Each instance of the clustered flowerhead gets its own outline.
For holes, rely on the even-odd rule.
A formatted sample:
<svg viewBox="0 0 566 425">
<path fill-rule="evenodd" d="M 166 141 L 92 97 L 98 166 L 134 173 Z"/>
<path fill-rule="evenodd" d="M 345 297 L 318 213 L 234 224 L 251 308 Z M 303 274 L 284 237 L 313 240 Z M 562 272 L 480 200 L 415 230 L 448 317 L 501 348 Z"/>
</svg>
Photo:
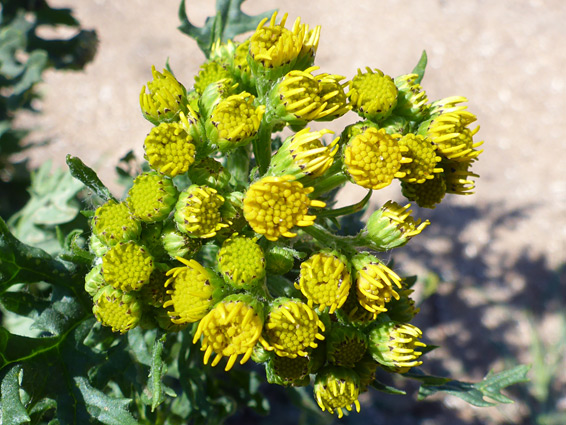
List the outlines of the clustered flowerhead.
<svg viewBox="0 0 566 425">
<path fill-rule="evenodd" d="M 242 42 L 216 40 L 192 87 L 185 88 L 169 69 L 159 72 L 152 68 L 153 80 L 141 89 L 140 105 L 143 116 L 153 125 L 144 141 L 145 164 L 123 200 L 108 199 L 92 213 L 90 248 L 96 258 L 85 278 L 85 289 L 92 298 L 94 315 L 102 325 L 122 334 L 138 326 L 146 329 L 158 327 L 168 333 L 193 331 L 192 340 L 203 353 L 203 364 L 222 365 L 227 371 L 251 359 L 265 366 L 267 382 L 287 386 L 314 385 L 314 398 L 322 410 L 342 416 L 360 408 L 359 395 L 370 388 L 378 369 L 400 374 L 421 365 L 426 348 L 421 330 L 410 323 L 419 311 L 411 297 L 416 279 L 404 277 L 389 253 L 420 235 L 430 223 L 413 217 L 410 203 L 389 201 L 377 206 L 369 202 L 371 192 L 399 182 L 401 194 L 418 207 L 435 208 L 447 194 L 472 195 L 478 175 L 470 169 L 482 152 L 474 138 L 479 128 L 463 97 L 455 96 L 430 102 L 421 84 L 422 70 L 394 78 L 375 68 L 360 70 L 349 80 L 313 65 L 320 37 L 320 26 L 311 28 L 298 19 L 286 29 L 287 14 L 278 21 L 276 14 L 260 22 L 252 36 Z M 349 182 L 367 189 L 367 196 L 355 205 L 335 207 L 337 189 Z M 313 130 L 312 121 L 331 121 L 350 113 L 355 122 L 336 135 L 328 129 Z M 366 226 L 352 226 L 352 218 L 371 209 Z"/>
</svg>

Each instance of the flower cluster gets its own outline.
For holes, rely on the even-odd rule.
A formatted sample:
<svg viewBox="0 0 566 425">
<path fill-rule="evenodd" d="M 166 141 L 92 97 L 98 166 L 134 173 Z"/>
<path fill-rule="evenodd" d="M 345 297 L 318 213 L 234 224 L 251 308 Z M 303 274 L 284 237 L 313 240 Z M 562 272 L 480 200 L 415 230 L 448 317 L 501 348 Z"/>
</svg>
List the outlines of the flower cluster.
<svg viewBox="0 0 566 425">
<path fill-rule="evenodd" d="M 139 102 L 144 117 L 153 124 L 143 146 L 150 170 L 139 175 L 123 201 L 110 200 L 94 211 L 90 246 L 97 258 L 84 286 L 93 299 L 93 313 L 103 325 L 123 334 L 136 326 L 188 333 L 203 352 L 203 364 L 223 364 L 226 371 L 251 359 L 265 366 L 267 381 L 284 386 L 314 385 L 314 398 L 322 410 L 341 415 L 361 406 L 357 398 L 369 388 L 378 367 L 391 373 L 403 373 L 422 363 L 421 357 L 426 350 L 421 331 L 410 322 L 419 311 L 411 297 L 413 283 L 379 255 L 415 238 L 431 223 L 413 218 L 410 206 L 390 201 L 375 209 L 365 227 L 354 235 L 340 234 L 337 220 L 368 206 L 369 194 L 399 180 L 403 196 L 421 207 L 434 208 L 447 193 L 469 195 L 474 187 L 472 164 L 478 159 L 480 142 L 472 140 L 479 128 L 469 128 L 477 118 L 464 107 L 465 98 L 455 97 L 429 102 L 417 72 L 393 78 L 378 69 L 359 70 L 349 82 L 342 76 L 321 72 L 314 64 L 321 27 L 310 28 L 297 19 L 291 29 L 286 29 L 286 14 L 278 23 L 276 14 L 260 23 L 251 37 L 243 42 L 217 43 L 188 90 L 170 71 L 153 71 L 153 80 L 143 87 Z M 348 181 L 369 190 L 363 203 L 332 210 L 334 193 Z M 309 122 L 334 120 L 348 112 L 359 119 L 329 141 L 330 129 L 311 131 Z M 273 135 L 287 127 L 293 132 L 285 140 Z"/>
</svg>

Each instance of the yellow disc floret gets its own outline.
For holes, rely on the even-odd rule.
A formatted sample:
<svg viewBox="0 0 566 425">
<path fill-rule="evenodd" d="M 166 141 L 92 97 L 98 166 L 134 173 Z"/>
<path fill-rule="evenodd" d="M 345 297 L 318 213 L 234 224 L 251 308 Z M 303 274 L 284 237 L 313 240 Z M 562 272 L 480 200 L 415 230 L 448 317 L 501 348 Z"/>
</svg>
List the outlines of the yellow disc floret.
<svg viewBox="0 0 566 425">
<path fill-rule="evenodd" d="M 126 292 L 139 289 L 148 282 L 154 267 L 152 256 L 142 247 L 132 241 L 117 244 L 104 255 L 102 259 L 102 271 L 105 281 L 115 288 Z"/>
<path fill-rule="evenodd" d="M 378 121 L 388 117 L 397 103 L 397 98 L 398 90 L 392 78 L 386 75 L 381 71 L 377 69 L 373 70 L 367 66 L 364 74 L 359 68 L 356 76 L 349 82 L 349 90 L 347 95 L 353 110 L 361 116 L 374 121 Z"/>
<path fill-rule="evenodd" d="M 407 147 L 399 145 L 396 138 L 386 133 L 384 129 L 377 129 L 370 127 L 350 139 L 344 151 L 344 162 L 347 172 L 355 183 L 363 187 L 376 190 L 388 186 L 395 177 L 400 178 L 404 177 L 405 173 L 399 170 L 403 164 L 411 162 L 411 159 L 404 158 L 403 154 L 408 151 Z"/>
<path fill-rule="evenodd" d="M 222 217 L 220 213 L 220 208 L 224 203 L 224 198 L 218 194 L 216 190 L 207 186 L 191 185 L 188 189 L 182 192 L 176 204 L 174 218 L 179 230 L 187 234 L 192 237 L 209 238 L 215 236 L 217 231 L 229 225 L 222 222 Z"/>
<path fill-rule="evenodd" d="M 446 179 L 443 172 L 440 174 L 436 174 L 434 178 L 430 180 L 426 180 L 423 184 L 401 182 L 402 193 L 408 200 L 416 202 L 420 207 L 435 209 L 436 204 L 440 203 L 447 191 Z"/>
<path fill-rule="evenodd" d="M 138 219 L 147 222 L 161 221 L 168 216 L 176 202 L 177 198 L 177 191 L 172 180 L 156 172 L 150 172 L 139 175 L 134 181 L 132 188 L 129 190 L 126 202 L 133 216 Z"/>
<path fill-rule="evenodd" d="M 265 256 L 261 248 L 257 243 L 255 238 L 250 238 L 235 234 L 224 242 L 218 254 L 218 267 L 220 272 L 228 283 L 238 288 L 246 288 L 255 283 L 265 275 Z"/>
<path fill-rule="evenodd" d="M 162 123 L 158 126 L 153 128 L 145 140 L 144 146 L 146 158 L 153 169 L 170 177 L 185 173 L 195 161 L 195 148 L 192 137 L 187 133 L 181 124 L 177 123 Z"/>
<path fill-rule="evenodd" d="M 345 257 L 332 252 L 320 252 L 313 255 L 307 260 L 301 263 L 300 274 L 298 283 L 295 283 L 295 287 L 300 290 L 307 299 L 309 306 L 317 305 L 320 310 L 330 307 L 329 313 L 332 314 L 336 309 L 341 307 L 347 299 L 351 284 L 351 277 L 348 264 Z"/>
<path fill-rule="evenodd" d="M 93 300 L 93 313 L 97 320 L 105 326 L 111 327 L 113 332 L 117 332 L 124 333 L 133 328 L 136 327 L 141 317 L 142 311 L 141 305 L 134 294 L 126 294 L 119 290 L 107 285 L 98 291 Z"/>
<path fill-rule="evenodd" d="M 139 222 L 135 220 L 125 203 L 118 203 L 114 200 L 110 200 L 96 210 L 92 222 L 92 230 L 95 236 L 103 243 L 108 246 L 113 246 L 118 243 L 138 238 L 141 232 L 141 226 Z"/>
<path fill-rule="evenodd" d="M 315 190 L 311 187 L 305 187 L 292 176 L 287 175 L 280 177 L 267 176 L 250 185 L 244 199 L 244 216 L 254 231 L 263 235 L 269 240 L 276 241 L 280 236 L 295 237 L 297 233 L 292 233 L 291 229 L 295 226 L 309 226 L 313 224 L 316 216 L 307 214 L 309 207 L 325 207 L 325 202 L 309 199 L 308 194 Z"/>
<path fill-rule="evenodd" d="M 266 320 L 265 329 L 260 341 L 267 350 L 274 350 L 277 355 L 284 357 L 308 356 L 307 349 L 317 347 L 316 339 L 323 340 L 324 336 L 319 332 L 319 328 L 324 333 L 325 327 L 314 310 L 304 303 L 298 300 L 283 298 L 275 301 Z"/>
<path fill-rule="evenodd" d="M 168 279 L 165 283 L 170 299 L 162 305 L 166 308 L 172 307 L 172 311 L 168 311 L 173 323 L 180 324 L 196 322 L 204 317 L 207 313 L 212 305 L 214 288 L 212 278 L 212 273 L 210 272 L 194 260 L 188 260 L 178 257 L 177 260 L 181 261 L 185 266 L 177 267 L 172 269 L 167 272 Z"/>
<path fill-rule="evenodd" d="M 261 334 L 263 323 L 259 309 L 260 305 L 249 296 L 243 295 L 236 295 L 227 297 L 217 304 L 200 322 L 194 337 L 193 343 L 197 342 L 202 335 L 201 351 L 205 351 L 203 362 L 207 365 L 212 353 L 217 353 L 210 366 L 216 366 L 224 356 L 229 357 L 225 370 L 230 370 L 236 361 L 239 355 L 243 355 L 239 364 L 244 364 L 251 356 L 253 349 Z"/>
<path fill-rule="evenodd" d="M 439 173 L 443 171 L 442 167 L 437 167 L 437 163 L 441 161 L 441 157 L 437 155 L 436 151 L 437 147 L 429 138 L 414 134 L 408 133 L 399 140 L 399 145 L 407 147 L 408 149 L 404 156 L 413 160 L 409 163 L 401 165 L 401 171 L 406 173 L 406 177 L 401 178 L 405 181 L 411 183 L 423 183 L 428 179 L 432 179 L 435 173 Z"/>
<path fill-rule="evenodd" d="M 314 386 L 314 396 L 319 406 L 323 411 L 328 410 L 332 415 L 336 411 L 340 419 L 344 415 L 343 408 L 351 412 L 353 403 L 358 413 L 360 410 L 360 405 L 358 398 L 360 391 L 360 386 L 359 377 L 352 369 L 341 367 L 326 367 L 317 374 Z"/>
</svg>

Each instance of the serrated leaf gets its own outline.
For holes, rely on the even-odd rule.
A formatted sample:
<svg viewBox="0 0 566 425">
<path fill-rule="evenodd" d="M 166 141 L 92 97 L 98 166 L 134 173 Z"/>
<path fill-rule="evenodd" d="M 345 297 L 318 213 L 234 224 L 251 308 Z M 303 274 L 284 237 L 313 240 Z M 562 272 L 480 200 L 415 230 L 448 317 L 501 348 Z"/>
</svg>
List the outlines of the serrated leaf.
<svg viewBox="0 0 566 425">
<path fill-rule="evenodd" d="M 423 384 L 419 390 L 418 397 L 421 400 L 437 392 L 445 392 L 460 398 L 465 401 L 477 407 L 484 407 L 493 406 L 499 403 L 513 403 L 513 401 L 501 393 L 501 390 L 511 385 L 528 381 L 526 375 L 530 367 L 525 365 L 520 365 L 511 369 L 496 373 L 490 372 L 481 382 L 475 383 L 469 383 L 453 380 L 440 385 Z"/>
<path fill-rule="evenodd" d="M 78 276 L 74 276 L 73 272 L 69 265 L 55 259 L 43 250 L 24 244 L 12 235 L 3 219 L 0 216 L 0 294 L 4 292 L 11 286 L 17 283 L 29 283 L 41 281 L 45 281 L 57 285 L 70 287 L 74 293 L 77 289 L 73 285 Z"/>
<path fill-rule="evenodd" d="M 2 417 L 2 424 L 7 425 L 17 425 L 27 423 L 29 423 L 30 418 L 24 406 L 20 397 L 20 376 L 22 372 L 22 367 L 19 365 L 14 365 L 6 374 L 3 379 L 0 387 L 1 393 L 0 401 Z"/>
<path fill-rule="evenodd" d="M 138 423 L 131 414 L 127 408 L 132 400 L 125 398 L 112 398 L 92 386 L 85 377 L 75 377 L 74 380 L 80 391 L 84 399 L 88 413 L 96 419 L 106 425 L 137 425 Z"/>
<path fill-rule="evenodd" d="M 81 319 L 86 313 L 76 298 L 63 294 L 55 288 L 50 306 L 41 313 L 32 326 L 35 329 L 39 329 L 54 335 L 59 335 L 63 333 L 75 322 Z"/>
<path fill-rule="evenodd" d="M 411 72 L 418 75 L 418 77 L 415 81 L 415 83 L 419 84 L 421 83 L 424 76 L 427 63 L 427 55 L 425 50 L 424 49 L 419 60 L 417 64 Z"/>
<path fill-rule="evenodd" d="M 165 400 L 164 393 L 165 387 L 162 380 L 167 371 L 167 367 L 162 358 L 163 347 L 166 339 L 166 334 L 161 337 L 156 339 L 152 348 L 151 367 L 148 382 L 148 389 L 150 396 L 152 412 Z"/>
<path fill-rule="evenodd" d="M 66 162 L 69 167 L 71 175 L 88 187 L 99 197 L 104 201 L 115 200 L 108 188 L 103 184 L 94 171 L 90 167 L 86 166 L 80 158 L 67 155 Z"/>
<path fill-rule="evenodd" d="M 194 39 L 207 58 L 209 57 L 213 43 L 217 40 L 224 42 L 235 37 L 235 36 L 255 29 L 261 20 L 268 18 L 272 15 L 273 11 L 265 12 L 255 16 L 251 16 L 244 13 L 241 9 L 241 4 L 246 0 L 217 0 L 216 5 L 216 13 L 214 17 L 208 17 L 203 27 L 198 27 L 192 24 L 189 19 L 186 12 L 185 0 L 181 0 L 178 14 L 181 24 L 177 29 Z"/>
</svg>

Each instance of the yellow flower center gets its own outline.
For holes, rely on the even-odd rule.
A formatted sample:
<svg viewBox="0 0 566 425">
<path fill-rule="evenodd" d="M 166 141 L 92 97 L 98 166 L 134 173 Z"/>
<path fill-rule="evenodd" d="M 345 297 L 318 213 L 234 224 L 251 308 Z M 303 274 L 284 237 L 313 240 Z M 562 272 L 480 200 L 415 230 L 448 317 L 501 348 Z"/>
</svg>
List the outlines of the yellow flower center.
<svg viewBox="0 0 566 425">
<path fill-rule="evenodd" d="M 316 177 L 320 176 L 332 165 L 335 155 L 338 150 L 338 144 L 339 138 L 336 138 L 328 147 L 324 145 L 320 139 L 324 134 L 333 133 L 332 131 L 324 129 L 320 131 L 310 132 L 308 127 L 296 133 L 293 137 L 289 147 L 289 151 L 294 162 L 305 174 Z"/>
<path fill-rule="evenodd" d="M 105 326 L 111 327 L 113 332 L 117 332 L 124 333 L 133 328 L 137 325 L 141 317 L 141 307 L 135 296 L 122 293 L 120 290 L 112 289 L 109 285 L 99 291 L 93 299 L 94 304 L 93 309 L 93 313 L 97 319 Z"/>
<path fill-rule="evenodd" d="M 236 287 L 244 287 L 265 274 L 265 257 L 263 252 L 254 239 L 238 236 L 226 240 L 219 252 L 218 257 L 218 265 L 221 273 Z"/>
<path fill-rule="evenodd" d="M 358 271 L 356 285 L 359 303 L 367 310 L 377 316 L 379 313 L 387 311 L 385 304 L 389 302 L 392 298 L 399 299 L 399 295 L 394 288 L 396 285 L 400 290 L 402 287 L 400 277 L 390 269 L 382 263 L 370 262 Z"/>
<path fill-rule="evenodd" d="M 307 214 L 309 207 L 325 207 L 325 202 L 310 200 L 307 195 L 313 191 L 312 187 L 305 187 L 292 176 L 287 175 L 280 177 L 267 176 L 250 185 L 244 199 L 244 216 L 254 231 L 263 235 L 269 240 L 276 241 L 280 236 L 293 237 L 297 235 L 290 230 L 295 226 L 309 226 L 313 224 L 316 216 Z"/>
<path fill-rule="evenodd" d="M 195 160 L 195 147 L 192 142 L 192 138 L 183 128 L 181 124 L 175 123 L 162 123 L 158 126 L 153 128 L 145 140 L 144 146 L 146 158 L 152 168 L 170 177 L 187 172 L 190 166 Z"/>
<path fill-rule="evenodd" d="M 222 218 L 220 212 L 220 208 L 224 203 L 224 198 L 218 194 L 216 190 L 210 187 L 193 185 L 181 194 L 176 205 L 175 220 L 179 229 L 193 237 L 208 238 L 215 236 L 217 231 L 229 225 L 221 222 Z"/>
<path fill-rule="evenodd" d="M 384 74 L 379 69 L 373 70 L 367 66 L 367 73 L 363 73 L 359 68 L 357 75 L 349 82 L 349 91 L 347 95 L 354 110 L 362 116 L 373 120 L 386 118 L 391 113 L 397 102 L 397 96 L 398 90 L 392 78 Z"/>
<path fill-rule="evenodd" d="M 409 151 L 403 155 L 413 160 L 409 163 L 403 165 L 401 169 L 407 174 L 402 180 L 411 183 L 424 183 L 425 180 L 433 178 L 435 173 L 442 173 L 442 168 L 436 167 L 437 163 L 442 159 L 436 153 L 436 145 L 428 138 L 410 133 L 408 133 L 399 140 L 399 145 L 407 147 Z"/>
<path fill-rule="evenodd" d="M 117 203 L 111 200 L 100 207 L 96 210 L 93 220 L 93 231 L 98 238 L 106 245 L 111 246 L 123 241 L 137 238 L 141 232 L 141 226 L 132 216 L 126 204 L 122 203 Z"/>
<path fill-rule="evenodd" d="M 127 203 L 134 217 L 143 221 L 150 222 L 162 220 L 168 216 L 176 201 L 176 196 L 177 192 L 172 181 L 155 172 L 141 174 L 135 179 L 132 187 L 128 193 Z"/>
<path fill-rule="evenodd" d="M 215 108 L 212 114 L 211 119 L 212 124 L 217 128 L 219 138 L 227 140 L 231 142 L 236 143 L 249 139 L 256 135 L 266 106 L 262 106 L 255 108 L 253 104 L 254 96 L 245 92 L 237 94 L 230 96 L 220 102 Z"/>
<path fill-rule="evenodd" d="M 102 259 L 102 271 L 105 281 L 117 289 L 126 291 L 138 290 L 149 281 L 153 268 L 153 260 L 151 255 L 143 248 L 132 241 L 116 245 L 105 254 Z"/>
</svg>

